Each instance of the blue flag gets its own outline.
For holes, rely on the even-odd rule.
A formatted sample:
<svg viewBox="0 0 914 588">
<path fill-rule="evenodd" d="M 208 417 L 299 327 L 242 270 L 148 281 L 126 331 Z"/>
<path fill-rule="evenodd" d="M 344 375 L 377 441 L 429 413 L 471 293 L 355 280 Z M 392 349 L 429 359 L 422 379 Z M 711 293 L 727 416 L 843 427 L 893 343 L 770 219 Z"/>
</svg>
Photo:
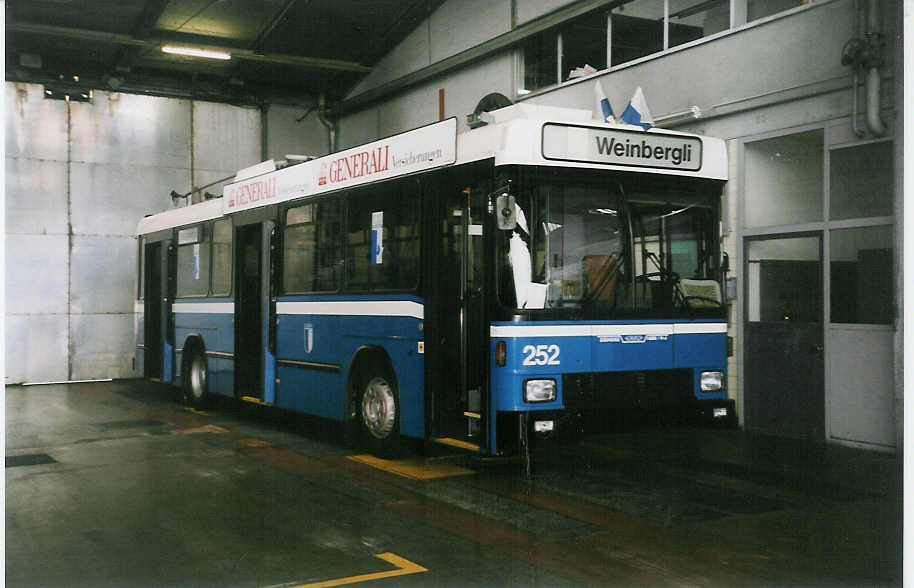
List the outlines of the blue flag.
<svg viewBox="0 0 914 588">
<path fill-rule="evenodd" d="M 654 122 L 641 88 L 640 85 L 636 90 L 628 105 L 622 114 L 621 119 L 628 124 L 640 126 L 645 130 L 647 130 L 654 126 Z"/>
<path fill-rule="evenodd" d="M 605 94 L 601 85 L 600 81 L 596 81 L 594 87 L 595 107 L 594 111 L 597 119 L 602 121 L 611 123 L 615 122 L 614 115 L 608 99 Z"/>
</svg>

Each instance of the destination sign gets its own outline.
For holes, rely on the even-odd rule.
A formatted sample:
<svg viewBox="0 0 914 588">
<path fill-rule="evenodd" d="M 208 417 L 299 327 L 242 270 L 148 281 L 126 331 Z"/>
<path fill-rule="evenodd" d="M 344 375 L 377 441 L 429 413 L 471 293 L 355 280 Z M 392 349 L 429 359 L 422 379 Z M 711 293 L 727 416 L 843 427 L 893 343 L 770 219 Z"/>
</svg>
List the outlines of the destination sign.
<svg viewBox="0 0 914 588">
<path fill-rule="evenodd" d="M 702 142 L 700 138 L 680 135 L 662 134 L 654 132 L 620 130 L 597 127 L 551 123 L 543 125 L 542 152 L 544 158 L 553 160 L 691 171 L 699 171 L 702 165 Z"/>
</svg>

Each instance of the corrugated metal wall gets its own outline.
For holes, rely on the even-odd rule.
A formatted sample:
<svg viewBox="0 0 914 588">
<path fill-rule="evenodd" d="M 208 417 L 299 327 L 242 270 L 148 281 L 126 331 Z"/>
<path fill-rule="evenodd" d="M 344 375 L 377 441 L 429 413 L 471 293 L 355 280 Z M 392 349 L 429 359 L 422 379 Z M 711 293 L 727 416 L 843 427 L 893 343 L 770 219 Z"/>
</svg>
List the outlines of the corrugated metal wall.
<svg viewBox="0 0 914 588">
<path fill-rule="evenodd" d="M 197 187 L 232 174 L 238 169 L 262 160 L 261 113 L 258 109 L 176 99 L 95 91 L 91 104 L 45 99 L 41 85 L 6 83 L 6 383 L 32 382 L 133 376 L 134 336 L 133 318 L 137 244 L 134 236 L 137 222 L 144 215 L 173 207 L 170 191 L 189 192 L 192 178 Z M 266 151 L 269 157 L 282 157 L 286 152 L 326 153 L 326 133 L 314 119 L 295 124 L 303 110 L 285 107 L 268 112 L 268 129 L 284 129 Z M 220 184 L 208 190 L 221 195 Z"/>
</svg>

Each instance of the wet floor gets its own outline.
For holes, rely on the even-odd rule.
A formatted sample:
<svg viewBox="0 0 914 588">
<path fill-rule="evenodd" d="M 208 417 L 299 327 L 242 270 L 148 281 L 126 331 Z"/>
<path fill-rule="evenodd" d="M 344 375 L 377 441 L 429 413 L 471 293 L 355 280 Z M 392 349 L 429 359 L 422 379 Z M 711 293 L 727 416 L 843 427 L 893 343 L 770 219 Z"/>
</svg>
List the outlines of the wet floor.
<svg viewBox="0 0 914 588">
<path fill-rule="evenodd" d="M 6 583 L 11 586 L 228 586 L 375 585 L 379 586 L 754 585 L 899 585 L 901 581 L 901 468 L 894 456 L 838 447 L 746 435 L 739 431 L 667 428 L 608 433 L 538 448 L 532 481 L 523 479 L 518 463 L 470 459 L 466 454 L 437 452 L 432 458 L 409 457 L 390 465 L 346 448 L 334 426 L 253 406 L 226 404 L 206 413 L 184 408 L 171 388 L 134 381 L 105 383 L 7 388 L 6 491 Z"/>
</svg>

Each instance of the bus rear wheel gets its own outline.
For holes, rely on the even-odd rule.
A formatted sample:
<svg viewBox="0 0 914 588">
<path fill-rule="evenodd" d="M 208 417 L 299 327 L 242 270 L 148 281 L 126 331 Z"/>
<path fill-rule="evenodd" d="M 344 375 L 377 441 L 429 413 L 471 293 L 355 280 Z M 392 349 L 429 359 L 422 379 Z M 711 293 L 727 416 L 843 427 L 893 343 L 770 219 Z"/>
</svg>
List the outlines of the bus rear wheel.
<svg viewBox="0 0 914 588">
<path fill-rule="evenodd" d="M 358 404 L 358 413 L 360 424 L 360 439 L 365 449 L 380 457 L 395 457 L 399 452 L 399 404 L 397 398 L 397 392 L 391 378 L 379 370 L 372 370 L 369 376 L 362 380 L 361 393 Z"/>
<path fill-rule="evenodd" d="M 208 386 L 208 371 L 205 357 L 199 351 L 195 351 L 192 355 L 189 361 L 186 372 L 185 389 L 185 397 L 188 403 L 197 408 L 205 408 L 209 398 L 207 386 Z"/>
</svg>

